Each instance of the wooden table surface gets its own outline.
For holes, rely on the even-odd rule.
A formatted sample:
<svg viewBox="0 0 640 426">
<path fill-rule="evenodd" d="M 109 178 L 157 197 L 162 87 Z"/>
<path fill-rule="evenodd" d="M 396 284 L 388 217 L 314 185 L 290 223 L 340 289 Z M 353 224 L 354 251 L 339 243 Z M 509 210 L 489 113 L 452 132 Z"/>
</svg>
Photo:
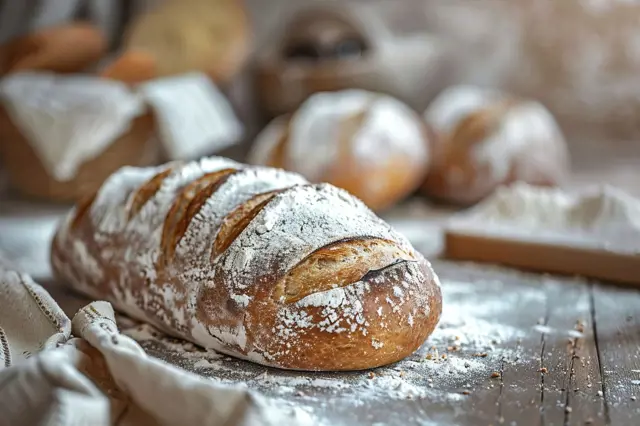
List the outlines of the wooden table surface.
<svg viewBox="0 0 640 426">
<path fill-rule="evenodd" d="M 435 333 L 415 355 L 397 364 L 367 372 L 336 374 L 313 374 L 278 371 L 200 350 L 191 345 L 161 336 L 146 328 L 121 322 L 126 332 L 139 340 L 150 354 L 222 383 L 241 383 L 267 395 L 285 405 L 304 409 L 321 424 L 342 425 L 638 425 L 640 419 L 640 291 L 581 279 L 530 274 L 493 266 L 450 262 L 431 257 L 442 282 L 444 298 L 443 317 Z M 51 232 L 42 213 L 25 214 L 23 205 L 4 202 L 0 206 L 0 246 L 29 266 L 71 316 L 84 302 L 46 278 L 46 241 Z M 438 252 L 441 220 L 449 216 L 449 212 L 430 208 L 421 200 L 413 200 L 385 216 L 422 251 L 429 255 Z M 630 191 L 638 188 L 636 161 L 623 155 L 619 163 L 608 163 L 608 173 L 596 168 L 577 177 L 609 176 L 612 183 L 631 182 Z M 49 211 L 53 217 L 60 208 Z M 36 234 L 27 236 L 27 228 Z M 591 167 L 603 165 L 595 161 Z"/>
</svg>

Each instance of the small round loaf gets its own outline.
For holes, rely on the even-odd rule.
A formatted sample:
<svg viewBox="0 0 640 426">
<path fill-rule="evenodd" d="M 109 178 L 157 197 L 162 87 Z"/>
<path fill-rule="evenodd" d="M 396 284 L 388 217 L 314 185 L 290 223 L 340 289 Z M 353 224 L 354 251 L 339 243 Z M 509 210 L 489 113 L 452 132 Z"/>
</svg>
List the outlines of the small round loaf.
<svg viewBox="0 0 640 426">
<path fill-rule="evenodd" d="M 241 1 L 235 0 L 173 0 L 164 2 L 158 7 L 141 16 L 131 24 L 124 41 L 124 48 L 146 53 L 152 55 L 156 61 L 156 70 L 159 77 L 174 75 L 194 71 L 206 72 L 216 83 L 225 83 L 237 74 L 247 59 L 250 51 L 250 25 Z"/>
<path fill-rule="evenodd" d="M 348 193 L 328 184 L 311 184 L 297 174 L 270 168 L 246 166 L 229 160 L 213 157 L 186 164 L 174 163 L 155 168 L 124 168 L 108 179 L 96 195 L 78 204 L 55 234 L 52 250 L 52 264 L 56 276 L 74 289 L 95 298 L 108 300 L 128 315 L 154 325 L 175 336 L 221 352 L 269 366 L 298 370 L 355 370 L 372 368 L 401 360 L 418 349 L 435 328 L 441 313 L 441 292 L 437 277 L 427 261 L 399 234 Z"/>
<path fill-rule="evenodd" d="M 418 115 L 401 102 L 389 96 L 360 90 L 348 90 L 339 92 L 330 92 L 313 95 L 292 116 L 283 116 L 272 121 L 257 138 L 249 155 L 249 163 L 282 168 L 299 173 L 313 182 L 328 182 L 346 190 L 359 198 L 373 210 L 382 210 L 392 205 L 419 187 L 427 170 L 430 154 L 429 139 L 424 125 Z"/>
<path fill-rule="evenodd" d="M 0 47 L 1 74 L 31 70 L 50 71 L 60 73 L 74 73 L 83 71 L 100 60 L 107 52 L 107 41 L 103 34 L 94 26 L 87 23 L 77 22 L 40 30 L 22 37 L 17 38 Z"/>
<path fill-rule="evenodd" d="M 569 155 L 563 134 L 551 113 L 541 104 L 532 100 L 521 99 L 491 90 L 468 86 L 456 86 L 446 90 L 434 100 L 425 113 L 425 120 L 435 136 L 433 161 L 423 188 L 424 194 L 446 201 L 464 205 L 476 203 L 492 193 L 498 186 L 520 180 L 533 185 L 553 186 L 560 183 L 569 170 Z"/>
</svg>

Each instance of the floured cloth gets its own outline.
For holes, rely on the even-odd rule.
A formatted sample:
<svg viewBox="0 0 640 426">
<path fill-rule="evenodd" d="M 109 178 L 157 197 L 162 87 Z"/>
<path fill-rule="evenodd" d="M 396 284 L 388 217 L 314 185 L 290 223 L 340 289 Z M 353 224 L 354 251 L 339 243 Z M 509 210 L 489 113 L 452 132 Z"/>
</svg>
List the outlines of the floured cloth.
<svg viewBox="0 0 640 426">
<path fill-rule="evenodd" d="M 226 386 L 179 369 L 147 355 L 133 339 L 119 333 L 111 305 L 106 302 L 94 302 L 84 307 L 70 320 L 47 292 L 27 275 L 11 271 L 6 263 L 0 260 L 0 426 L 29 425 L 47 426 L 104 425 L 197 425 L 226 426 L 309 425 L 313 423 L 305 412 L 279 406 L 242 386 Z"/>
</svg>

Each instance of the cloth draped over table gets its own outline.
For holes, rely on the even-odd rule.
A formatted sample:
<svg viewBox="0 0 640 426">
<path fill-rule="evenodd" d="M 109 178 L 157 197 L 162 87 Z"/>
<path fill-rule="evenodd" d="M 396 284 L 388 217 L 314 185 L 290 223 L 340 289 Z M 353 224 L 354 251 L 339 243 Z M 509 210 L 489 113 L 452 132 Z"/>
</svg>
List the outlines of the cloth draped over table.
<svg viewBox="0 0 640 426">
<path fill-rule="evenodd" d="M 236 426 L 299 425 L 313 424 L 307 412 L 283 407 L 241 386 L 226 386 L 185 371 L 148 356 L 134 340 L 119 333 L 111 305 L 106 302 L 94 302 L 84 307 L 70 320 L 47 292 L 27 275 L 12 271 L 0 258 L 0 426 L 27 425 L 49 426 L 102 425 L 212 425 Z"/>
</svg>

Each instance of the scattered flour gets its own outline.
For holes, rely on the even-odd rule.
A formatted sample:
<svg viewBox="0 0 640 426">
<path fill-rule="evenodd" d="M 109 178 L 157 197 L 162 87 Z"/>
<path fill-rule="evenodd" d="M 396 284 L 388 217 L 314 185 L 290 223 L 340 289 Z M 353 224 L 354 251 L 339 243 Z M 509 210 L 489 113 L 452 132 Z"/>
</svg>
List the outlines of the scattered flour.
<svg viewBox="0 0 640 426">
<path fill-rule="evenodd" d="M 518 357 L 515 341 L 531 331 L 495 321 L 496 314 L 507 310 L 519 298 L 519 303 L 542 302 L 539 290 L 521 294 L 499 296 L 501 291 L 495 291 L 496 297 L 488 297 L 479 304 L 474 295 L 477 282 L 445 280 L 442 285 L 444 299 L 451 303 L 445 303 L 441 321 L 434 333 L 417 353 L 396 364 L 363 372 L 327 373 L 296 372 L 272 369 L 218 354 L 213 350 L 204 351 L 192 344 L 163 336 L 148 325 L 130 328 L 126 333 L 139 341 L 148 352 L 182 367 L 226 384 L 242 384 L 273 398 L 297 402 L 297 405 L 312 412 L 335 398 L 353 407 L 396 400 L 419 399 L 439 400 L 449 404 L 459 404 L 467 398 L 462 392 L 486 380 L 502 360 L 510 360 Z M 321 304 L 325 307 L 343 303 L 347 295 L 333 291 L 322 295 L 323 301 L 317 296 L 301 300 L 302 304 Z"/>
<path fill-rule="evenodd" d="M 490 198 L 468 211 L 460 214 L 451 219 L 448 226 L 450 230 L 473 234 L 488 235 L 531 241 L 632 254 L 640 253 L 640 201 L 621 190 L 606 185 L 576 194 L 568 193 L 559 189 L 537 187 L 521 183 L 499 188 Z"/>
<path fill-rule="evenodd" d="M 501 188 L 490 198 L 466 214 L 470 218 L 492 223 L 502 223 L 507 222 L 531 228 L 575 229 L 590 230 L 604 227 L 614 224 L 626 225 L 640 230 L 640 200 L 614 187 L 606 186 L 575 195 L 569 194 L 561 190 L 533 186 L 523 183 L 518 183 L 510 186 Z"/>
</svg>

